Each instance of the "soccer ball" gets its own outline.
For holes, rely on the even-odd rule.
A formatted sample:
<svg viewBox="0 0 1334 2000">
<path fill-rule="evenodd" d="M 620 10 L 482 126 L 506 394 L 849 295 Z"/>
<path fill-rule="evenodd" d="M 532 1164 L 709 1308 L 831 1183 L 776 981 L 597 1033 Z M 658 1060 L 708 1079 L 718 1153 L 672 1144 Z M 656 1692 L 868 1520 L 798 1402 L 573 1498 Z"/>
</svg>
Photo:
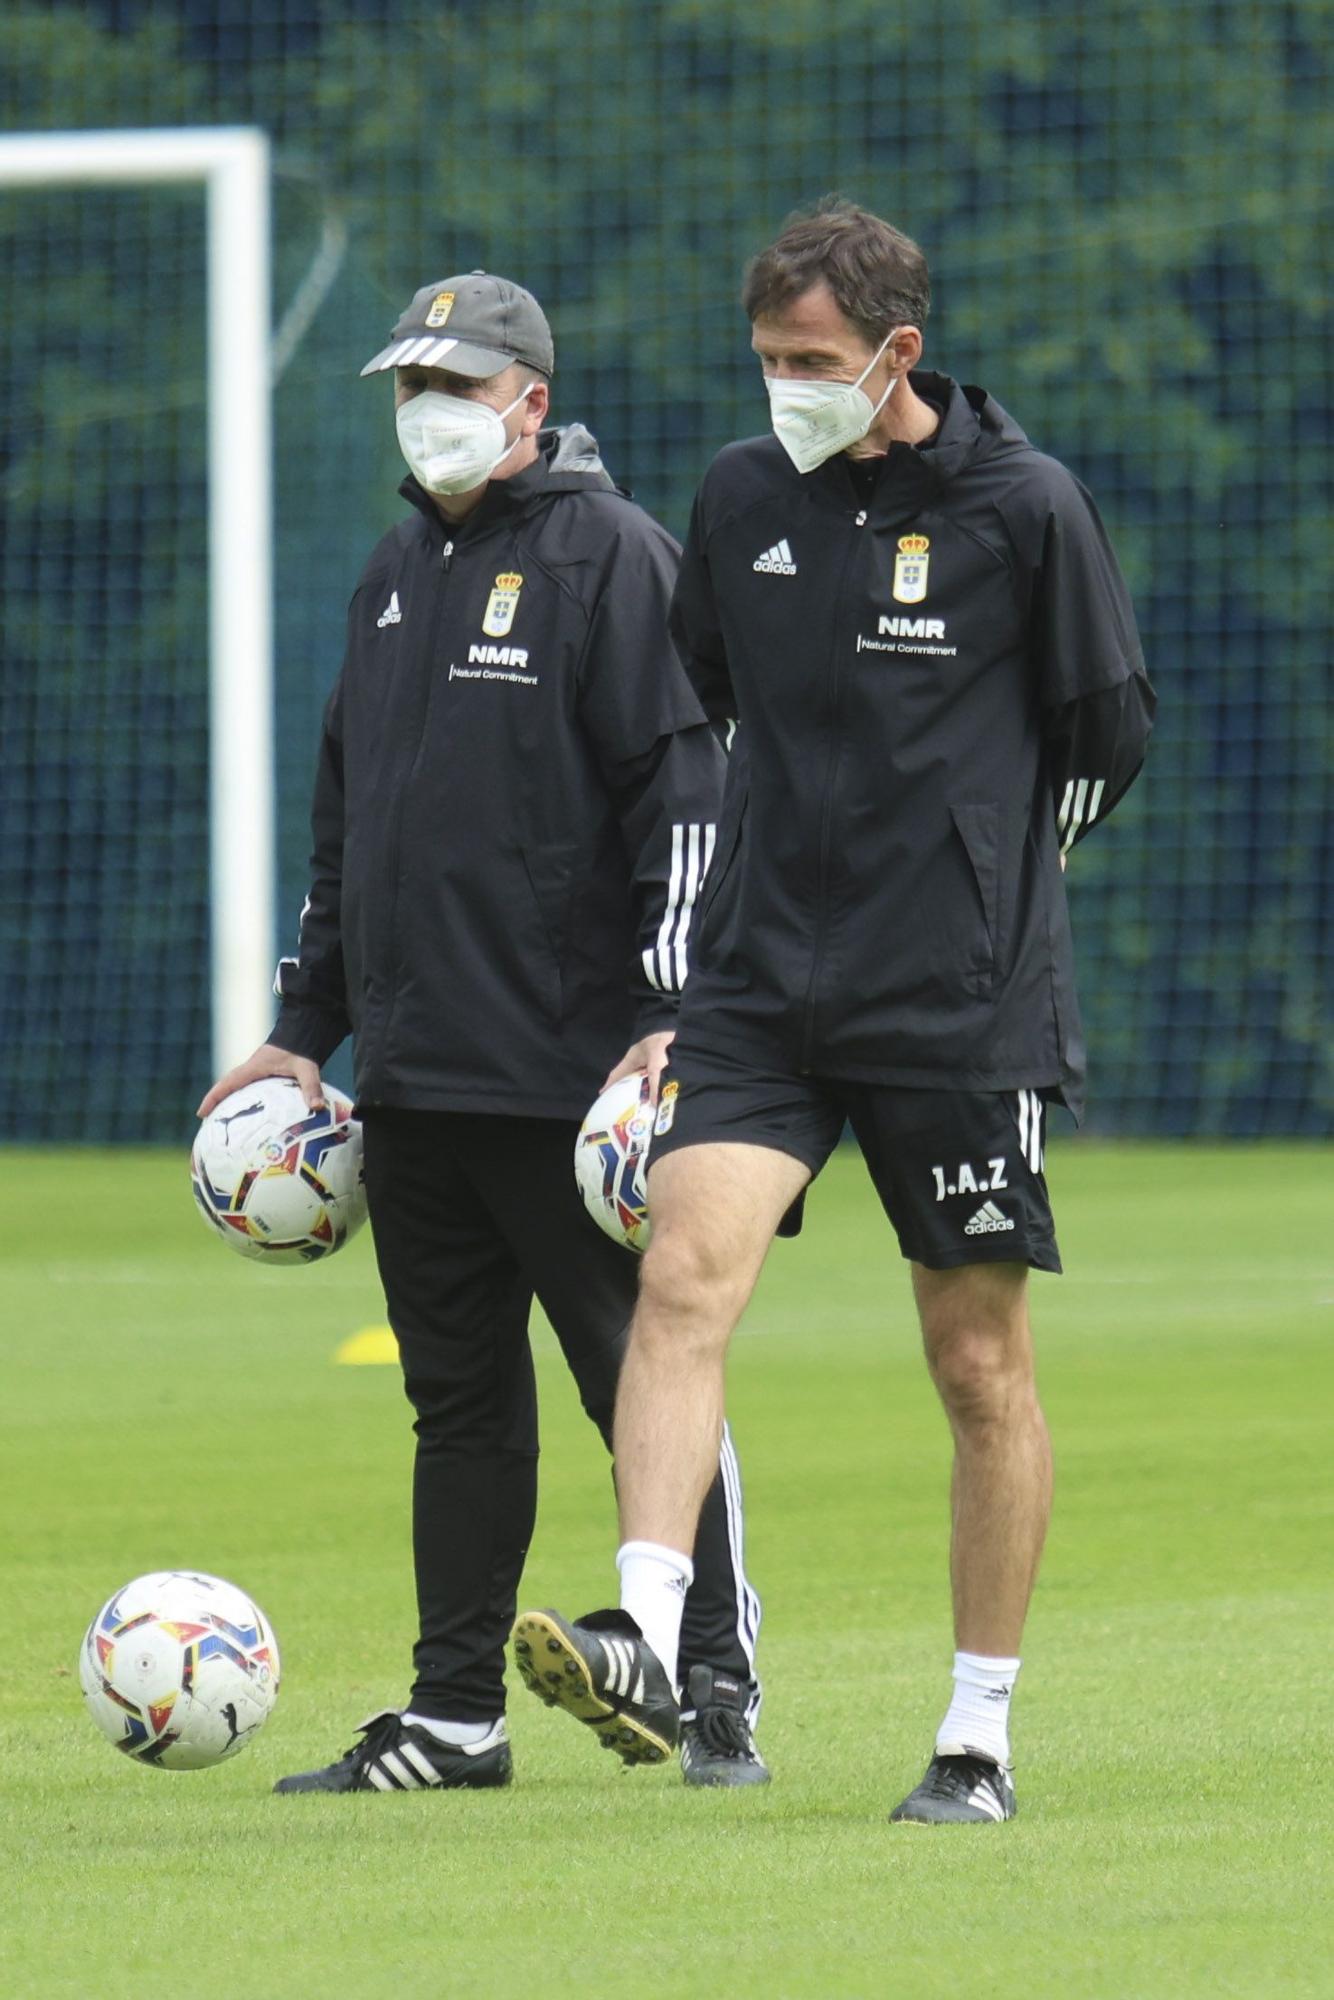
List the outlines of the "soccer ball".
<svg viewBox="0 0 1334 2000">
<path fill-rule="evenodd" d="M 202 1217 L 237 1253 L 275 1265 L 310 1263 L 340 1249 L 366 1217 L 361 1131 L 348 1098 L 325 1086 L 326 1109 L 309 1112 L 294 1080 L 274 1076 L 229 1094 L 200 1126 L 191 1153 L 192 1188 Z"/>
<path fill-rule="evenodd" d="M 239 1588 L 214 1576 L 184 1571 L 150 1572 L 128 1583 L 103 1606 L 87 1629 L 80 1654 L 79 1671 L 85 1702 L 96 1726 L 116 1747 L 138 1761 L 171 1770 L 201 1769 L 217 1764 L 242 1749 L 272 1713 L 279 1689 L 280 1662 L 276 1639 L 263 1613 Z"/>
<path fill-rule="evenodd" d="M 647 1073 L 633 1073 L 609 1085 L 596 1100 L 580 1128 L 575 1150 L 575 1179 L 587 1209 L 602 1230 L 615 1241 L 640 1253 L 647 1247 L 651 1233 L 647 1210 L 646 1168 L 655 1115 Z"/>
</svg>

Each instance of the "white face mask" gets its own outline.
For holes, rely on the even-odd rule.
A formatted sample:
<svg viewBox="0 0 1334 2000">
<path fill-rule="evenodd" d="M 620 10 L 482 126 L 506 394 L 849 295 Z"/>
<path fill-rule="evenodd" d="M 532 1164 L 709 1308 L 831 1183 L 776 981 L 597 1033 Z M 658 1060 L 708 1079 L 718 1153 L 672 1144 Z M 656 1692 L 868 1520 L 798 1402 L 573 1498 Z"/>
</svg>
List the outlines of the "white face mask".
<svg viewBox="0 0 1334 2000">
<path fill-rule="evenodd" d="M 774 433 L 800 474 L 812 471 L 834 454 L 863 439 L 900 378 L 892 376 L 879 402 L 873 405 L 861 386 L 899 329 L 892 329 L 855 382 L 845 383 L 822 380 L 766 378 Z"/>
<path fill-rule="evenodd" d="M 519 441 L 519 436 L 507 444 L 503 421 L 526 397 L 535 384 L 531 384 L 501 412 L 482 402 L 426 390 L 397 407 L 395 421 L 400 446 L 410 470 L 427 491 L 440 494 L 466 493 L 484 484 Z"/>
</svg>

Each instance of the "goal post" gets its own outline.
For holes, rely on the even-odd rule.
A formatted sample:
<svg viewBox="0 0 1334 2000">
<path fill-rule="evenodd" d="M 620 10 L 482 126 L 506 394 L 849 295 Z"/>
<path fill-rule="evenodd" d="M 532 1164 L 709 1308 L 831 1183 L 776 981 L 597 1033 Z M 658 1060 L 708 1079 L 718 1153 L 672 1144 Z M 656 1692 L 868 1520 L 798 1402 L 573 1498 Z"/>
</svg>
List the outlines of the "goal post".
<svg viewBox="0 0 1334 2000">
<path fill-rule="evenodd" d="M 269 140 L 258 128 L 187 127 L 0 135 L 0 188 L 199 182 L 206 194 L 209 679 L 210 979 L 213 1073 L 233 1065 L 265 1038 L 271 1024 L 275 878 L 270 353 Z"/>
</svg>

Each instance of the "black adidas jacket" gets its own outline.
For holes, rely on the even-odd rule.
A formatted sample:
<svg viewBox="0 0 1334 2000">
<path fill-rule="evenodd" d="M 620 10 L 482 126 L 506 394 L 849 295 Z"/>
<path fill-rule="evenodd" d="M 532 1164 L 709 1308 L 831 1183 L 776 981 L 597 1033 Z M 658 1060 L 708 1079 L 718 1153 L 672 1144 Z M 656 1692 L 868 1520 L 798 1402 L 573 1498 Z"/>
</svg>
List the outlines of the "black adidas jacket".
<svg viewBox="0 0 1334 2000">
<path fill-rule="evenodd" d="M 1038 452 L 990 396 L 934 374 L 915 373 L 912 386 L 943 412 L 930 446 L 892 445 L 869 498 L 861 498 L 843 455 L 803 477 L 771 436 L 730 445 L 714 460 L 697 497 L 673 609 L 673 634 L 708 714 L 740 718 L 714 867 L 706 892 L 685 1019 L 712 1043 L 809 1073 L 906 1086 L 990 1090 L 1055 1087 L 1078 1112 L 1085 1068 L 1060 855 L 1107 815 L 1141 766 L 1154 708 L 1127 593 L 1091 498 L 1066 470 Z"/>
<path fill-rule="evenodd" d="M 670 645 L 667 618 L 679 546 L 607 477 L 591 436 L 579 426 L 542 433 L 536 464 L 492 485 L 462 527 L 451 530 L 412 478 L 400 489 L 416 510 L 377 545 L 351 601 L 345 662 L 326 711 L 314 794 L 312 884 L 302 917 L 298 957 L 279 966 L 276 1045 L 323 1062 L 352 1029 L 357 1097 L 365 1105 L 581 1117 L 607 1069 L 640 1033 L 674 1026 L 697 890 L 712 851 L 725 759 Z"/>
</svg>

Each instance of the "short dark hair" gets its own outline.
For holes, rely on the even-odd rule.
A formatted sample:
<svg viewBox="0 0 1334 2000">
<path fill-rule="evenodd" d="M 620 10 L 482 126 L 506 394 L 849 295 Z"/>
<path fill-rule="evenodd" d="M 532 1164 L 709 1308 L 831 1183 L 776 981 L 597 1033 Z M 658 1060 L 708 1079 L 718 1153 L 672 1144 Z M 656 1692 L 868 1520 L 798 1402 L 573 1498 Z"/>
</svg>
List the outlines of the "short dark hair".
<svg viewBox="0 0 1334 2000">
<path fill-rule="evenodd" d="M 750 261 L 743 280 L 742 304 L 750 320 L 776 312 L 820 282 L 826 282 L 843 315 L 874 343 L 897 325 L 924 327 L 930 308 L 930 284 L 925 256 L 913 240 L 872 213 L 837 195 L 828 195 L 813 206 L 790 214 L 775 241 Z"/>
</svg>

